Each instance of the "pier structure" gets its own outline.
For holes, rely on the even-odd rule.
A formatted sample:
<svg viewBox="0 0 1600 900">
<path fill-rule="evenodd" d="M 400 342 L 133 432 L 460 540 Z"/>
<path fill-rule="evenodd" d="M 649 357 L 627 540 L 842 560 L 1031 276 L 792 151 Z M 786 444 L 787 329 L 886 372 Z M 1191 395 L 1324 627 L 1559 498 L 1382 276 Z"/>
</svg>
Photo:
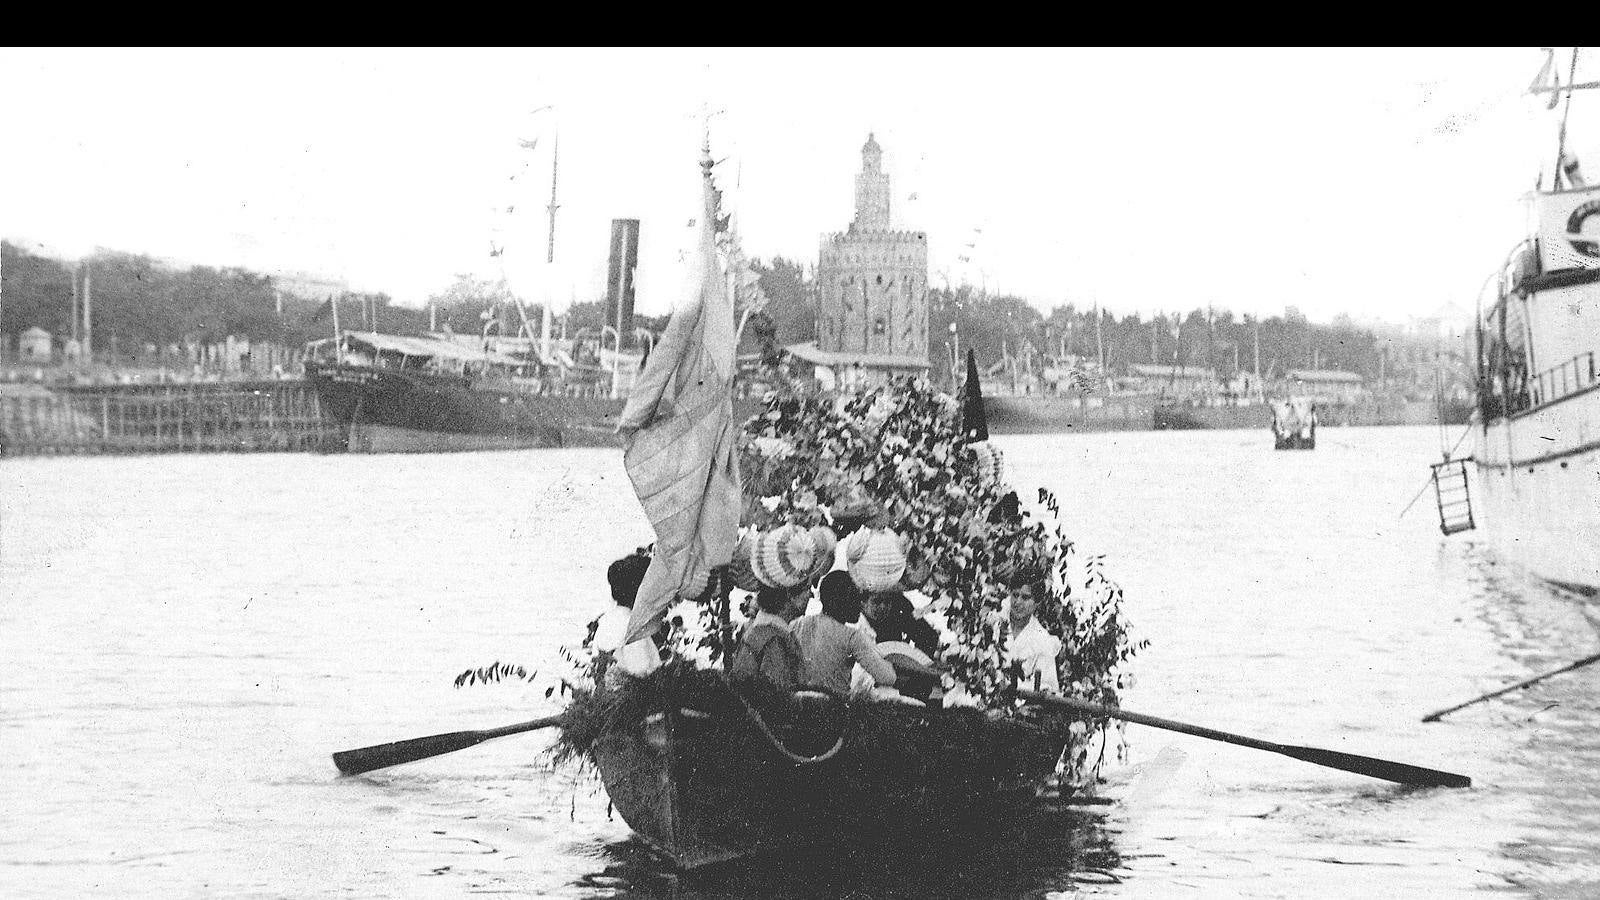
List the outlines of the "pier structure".
<svg viewBox="0 0 1600 900">
<path fill-rule="evenodd" d="M 151 386 L 98 386 L 45 388 L 34 386 L 0 386 L 0 456 L 28 455 L 212 452 L 298 452 L 342 449 L 343 430 L 325 416 L 316 393 L 308 383 L 296 380 Z"/>
</svg>

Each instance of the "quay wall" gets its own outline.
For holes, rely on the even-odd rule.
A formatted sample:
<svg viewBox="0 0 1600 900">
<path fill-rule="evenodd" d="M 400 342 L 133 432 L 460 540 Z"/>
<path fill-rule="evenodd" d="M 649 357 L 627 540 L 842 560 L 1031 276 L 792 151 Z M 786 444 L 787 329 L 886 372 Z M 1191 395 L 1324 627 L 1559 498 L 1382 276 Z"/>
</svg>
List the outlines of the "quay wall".
<svg viewBox="0 0 1600 900">
<path fill-rule="evenodd" d="M 1213 406 L 1158 403 L 1154 395 L 1117 395 L 1095 398 L 997 395 L 983 398 L 989 426 L 992 433 L 1009 434 L 1150 430 L 1154 428 L 1189 429 L 1226 429 L 1269 428 L 1273 417 L 1270 405 Z M 1429 401 L 1362 401 L 1318 403 L 1318 421 L 1325 426 L 1434 425 L 1440 423 L 1439 406 Z M 1444 405 L 1444 425 L 1465 424 L 1472 407 L 1458 402 Z"/>
<path fill-rule="evenodd" d="M 338 426 L 324 418 L 316 393 L 304 380 L 198 383 L 183 385 L 106 385 L 48 388 L 36 385 L 0 384 L 0 456 L 26 455 L 215 452 L 295 452 L 335 450 L 342 439 Z"/>
</svg>

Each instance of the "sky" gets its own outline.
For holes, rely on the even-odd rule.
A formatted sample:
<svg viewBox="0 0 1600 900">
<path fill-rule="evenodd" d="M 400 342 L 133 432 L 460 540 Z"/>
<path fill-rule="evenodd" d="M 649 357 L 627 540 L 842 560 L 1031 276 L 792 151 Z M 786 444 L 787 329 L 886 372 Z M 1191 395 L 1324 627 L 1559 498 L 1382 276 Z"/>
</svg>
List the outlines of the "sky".
<svg viewBox="0 0 1600 900">
<path fill-rule="evenodd" d="M 0 144 L 0 236 L 71 259 L 108 247 L 193 264 L 315 273 L 419 307 L 462 274 L 507 281 L 526 300 L 564 305 L 602 296 L 611 218 L 641 219 L 638 311 L 663 314 L 680 299 L 697 204 L 699 148 L 707 114 L 717 174 L 749 255 L 815 263 L 820 236 L 849 224 L 862 143 L 873 132 L 892 180 L 895 225 L 928 232 L 931 284 L 969 284 L 1025 297 L 1044 311 L 1065 302 L 1145 315 L 1207 306 L 1271 316 L 1292 305 L 1311 318 L 1405 321 L 1451 307 L 1470 311 L 1477 290 L 1529 228 L 1523 197 L 1553 164 L 1560 114 L 1524 92 L 1546 58 L 1539 48 L 1453 50 L 1225 49 L 252 49 L 12 49 L 0 54 L 6 126 Z M 1600 91 L 1575 100 L 1567 145 L 1600 174 Z M 556 264 L 545 265 L 552 150 L 560 140 Z M 1580 58 L 1578 81 L 1600 74 L 1598 50 Z"/>
</svg>

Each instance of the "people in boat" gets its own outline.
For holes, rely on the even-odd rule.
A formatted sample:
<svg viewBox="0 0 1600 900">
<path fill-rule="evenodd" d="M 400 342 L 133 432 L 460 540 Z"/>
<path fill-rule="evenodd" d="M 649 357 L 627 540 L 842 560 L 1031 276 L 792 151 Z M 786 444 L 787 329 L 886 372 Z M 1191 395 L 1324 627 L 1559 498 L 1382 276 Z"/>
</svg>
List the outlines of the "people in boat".
<svg viewBox="0 0 1600 900">
<path fill-rule="evenodd" d="M 909 642 L 929 658 L 938 655 L 939 633 L 928 623 L 915 617 L 913 603 L 903 592 L 896 590 L 869 594 L 865 599 L 861 629 L 868 632 L 874 643 L 897 642 Z"/>
<path fill-rule="evenodd" d="M 789 623 L 798 617 L 796 597 L 810 598 L 808 589 L 799 591 L 778 587 L 763 587 L 756 594 L 757 611 L 755 617 L 744 629 L 730 668 L 730 676 L 735 685 L 759 697 L 789 694 L 804 681 L 803 653 L 797 639 L 789 629 Z"/>
<path fill-rule="evenodd" d="M 863 631 L 850 627 L 861 615 L 862 595 L 849 573 L 835 570 L 823 577 L 819 587 L 821 613 L 801 617 L 788 626 L 799 642 L 808 683 L 844 697 L 850 693 L 852 667 L 859 663 L 878 686 L 893 686 L 896 679 L 894 670 L 875 648 L 873 640 Z"/>
<path fill-rule="evenodd" d="M 1060 639 L 1046 631 L 1036 618 L 1038 600 L 1046 595 L 1047 586 L 1043 579 L 1034 579 L 1013 587 L 1008 602 L 1008 628 L 1006 651 L 1008 662 L 1020 664 L 1024 687 L 1054 693 L 1060 693 L 1057 658 L 1062 648 Z"/>
<path fill-rule="evenodd" d="M 652 637 L 647 636 L 629 643 L 623 643 L 638 590 L 650 565 L 650 558 L 638 552 L 614 561 L 609 567 L 607 574 L 614 606 L 601 615 L 597 623 L 593 645 L 596 650 L 611 655 L 603 664 L 599 675 L 609 687 L 617 687 L 625 676 L 640 677 L 648 675 L 660 665 L 659 651 Z"/>
</svg>

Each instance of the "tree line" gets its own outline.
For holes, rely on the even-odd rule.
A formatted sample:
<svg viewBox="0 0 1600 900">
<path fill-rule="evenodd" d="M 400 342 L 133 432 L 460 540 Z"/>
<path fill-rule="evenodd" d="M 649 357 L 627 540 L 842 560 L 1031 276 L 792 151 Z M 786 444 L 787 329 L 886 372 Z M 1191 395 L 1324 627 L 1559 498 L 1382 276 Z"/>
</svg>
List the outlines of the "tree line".
<svg viewBox="0 0 1600 900">
<path fill-rule="evenodd" d="M 953 351 L 973 349 L 981 366 L 988 367 L 1005 358 L 1072 358 L 1097 364 L 1103 358 L 1110 375 L 1126 374 L 1132 363 L 1212 369 L 1220 378 L 1259 371 L 1265 379 L 1282 378 L 1289 370 L 1343 370 L 1361 375 L 1369 384 L 1412 399 L 1432 399 L 1441 378 L 1446 388 L 1468 385 L 1464 346 L 1440 345 L 1434 338 L 1407 333 L 1401 325 L 1362 326 L 1343 313 L 1327 324 L 1312 322 L 1292 305 L 1281 315 L 1258 317 L 1202 307 L 1147 317 L 1137 313 L 1120 316 L 1094 306 L 1067 301 L 1045 312 L 1022 297 L 964 286 L 928 288 L 930 371 L 936 379 L 951 370 Z M 798 262 L 777 258 L 755 264 L 768 298 L 773 342 L 779 346 L 815 340 L 819 291 Z"/>
<path fill-rule="evenodd" d="M 1206 307 L 1148 317 L 1136 313 L 1122 316 L 1069 301 L 1044 312 L 1024 298 L 965 287 L 929 289 L 929 363 L 936 379 L 950 370 L 955 345 L 974 350 L 982 367 L 1008 357 L 1069 357 L 1096 362 L 1103 357 L 1110 374 L 1121 374 L 1136 362 L 1208 368 L 1224 378 L 1259 368 L 1264 378 L 1282 377 L 1288 370 L 1317 368 L 1351 371 L 1402 394 L 1431 397 L 1441 376 L 1448 386 L 1465 379 L 1461 347 L 1443 347 L 1393 326 L 1363 326 L 1342 315 L 1329 324 L 1313 323 L 1291 306 L 1281 315 L 1258 318 Z M 73 265 L 5 242 L 0 243 L 0 334 L 12 348 L 23 331 L 38 325 L 60 340 L 72 335 L 73 290 L 84 291 L 85 274 L 90 272 L 96 352 L 137 353 L 147 345 L 220 341 L 229 335 L 293 346 L 332 334 L 330 300 L 284 295 L 271 276 L 238 268 L 168 267 L 148 256 L 103 250 Z M 511 333 L 519 332 L 524 311 L 536 332 L 543 312 L 536 303 L 519 311 L 506 284 L 461 275 L 451 286 L 429 298 L 430 310 L 397 305 L 384 293 L 347 292 L 337 299 L 342 327 L 416 335 L 433 325 L 459 333 L 480 333 L 487 311 Z M 740 351 L 766 350 L 817 339 L 818 287 L 801 262 L 778 257 L 751 263 L 770 302 L 748 325 Z M 561 313 L 568 335 L 603 325 L 602 300 L 573 303 Z M 638 317 L 637 325 L 660 332 L 667 317 Z"/>
</svg>

